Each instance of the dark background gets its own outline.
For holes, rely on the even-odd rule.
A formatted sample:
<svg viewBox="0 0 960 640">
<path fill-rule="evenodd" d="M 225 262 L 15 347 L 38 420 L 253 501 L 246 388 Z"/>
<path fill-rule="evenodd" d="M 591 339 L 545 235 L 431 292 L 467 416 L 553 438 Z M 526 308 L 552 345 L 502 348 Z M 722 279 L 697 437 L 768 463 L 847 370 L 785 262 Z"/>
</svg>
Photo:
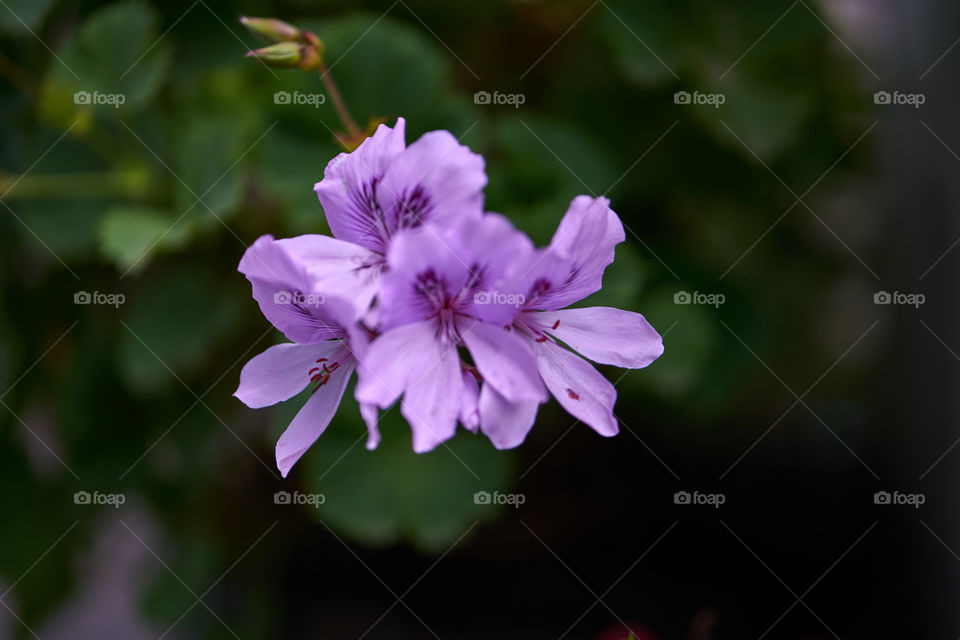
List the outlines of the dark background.
<svg viewBox="0 0 960 640">
<path fill-rule="evenodd" d="M 629 627 L 643 639 L 957 637 L 960 533 L 955 515 L 960 357 L 957 303 L 960 131 L 957 123 L 960 9 L 955 3 L 868 0 L 507 2 L 194 2 L 2 0 L 0 10 L 0 278 L 0 605 L 0 638 L 624 638 Z M 367 453 L 355 403 L 346 399 L 331 427 L 283 481 L 274 470 L 272 445 L 300 403 L 254 412 L 232 397 L 243 361 L 282 339 L 261 316 L 236 265 L 246 246 L 266 232 L 279 237 L 329 231 L 311 188 L 337 150 L 333 106 L 275 104 L 274 92 L 322 93 L 317 74 L 272 70 L 242 55 L 257 43 L 237 22 L 240 15 L 276 16 L 314 30 L 325 43 L 327 63 L 356 119 L 407 117 L 408 143 L 429 129 L 446 128 L 487 160 L 487 203 L 544 244 L 575 194 L 607 194 L 629 231 L 600 293 L 585 302 L 639 310 L 664 334 L 665 354 L 646 371 L 603 370 L 619 389 L 620 436 L 604 440 L 550 402 L 524 445 L 506 453 L 467 433 L 427 456 L 411 453 L 408 426 L 392 412 L 384 417 L 382 447 Z M 520 508 L 474 504 L 475 491 L 523 494 Z M 275 504 L 276 491 L 324 494 L 320 508 Z M 675 504 L 677 491 L 723 495 L 721 507 Z M 76 104 L 77 91 L 125 96 L 122 106 Z M 478 91 L 523 95 L 522 106 L 475 103 Z M 79 491 L 124 496 L 122 506 L 76 504 Z M 883 291 L 924 295 L 922 306 L 875 303 Z M 674 303 L 681 291 L 724 295 L 718 306 Z M 677 91 L 724 96 L 722 106 L 676 103 Z M 124 295 L 123 304 L 74 304 L 77 292 Z M 922 97 L 923 105 L 876 103 L 877 91 Z M 875 503 L 880 491 L 922 498 L 920 506 Z"/>
</svg>

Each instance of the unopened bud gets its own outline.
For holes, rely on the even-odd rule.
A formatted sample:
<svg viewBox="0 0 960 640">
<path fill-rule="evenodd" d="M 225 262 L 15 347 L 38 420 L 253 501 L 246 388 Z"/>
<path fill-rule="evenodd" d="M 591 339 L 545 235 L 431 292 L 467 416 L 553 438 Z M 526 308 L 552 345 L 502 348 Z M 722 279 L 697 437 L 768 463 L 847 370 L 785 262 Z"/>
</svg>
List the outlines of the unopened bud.
<svg viewBox="0 0 960 640">
<path fill-rule="evenodd" d="M 261 18 L 241 17 L 239 21 L 252 33 L 260 37 L 269 42 L 276 43 L 288 41 L 301 41 L 304 36 L 302 31 L 296 27 L 290 24 L 280 20 L 272 18 Z"/>
<path fill-rule="evenodd" d="M 248 52 L 247 56 L 257 58 L 269 66 L 280 68 L 299 68 L 306 71 L 318 70 L 322 62 L 322 45 L 303 45 L 292 42 L 281 42 Z"/>
</svg>

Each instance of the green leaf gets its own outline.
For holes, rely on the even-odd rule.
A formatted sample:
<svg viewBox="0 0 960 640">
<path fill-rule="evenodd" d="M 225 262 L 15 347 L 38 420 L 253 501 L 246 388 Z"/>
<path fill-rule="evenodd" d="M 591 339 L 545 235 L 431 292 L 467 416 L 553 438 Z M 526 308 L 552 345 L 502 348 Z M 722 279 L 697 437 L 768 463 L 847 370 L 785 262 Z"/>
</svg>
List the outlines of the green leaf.
<svg viewBox="0 0 960 640">
<path fill-rule="evenodd" d="M 101 221 L 99 232 L 100 252 L 120 270 L 137 272 L 143 269 L 157 252 L 182 247 L 189 234 L 189 227 L 185 221 L 174 218 L 165 210 L 156 208 L 137 206 L 121 206 L 109 210 Z"/>
<path fill-rule="evenodd" d="M 380 423 L 383 440 L 375 451 L 366 451 L 358 441 L 365 433 L 357 408 L 348 391 L 335 419 L 323 436 L 300 462 L 308 490 L 324 494 L 326 502 L 310 512 L 353 539 L 372 545 L 386 545 L 403 539 L 428 552 L 442 551 L 462 535 L 476 522 L 494 518 L 504 507 L 475 503 L 474 494 L 479 491 L 504 492 L 511 477 L 512 453 L 496 450 L 484 436 L 464 432 L 428 454 L 415 454 L 412 449 L 410 428 L 395 407 L 384 414 Z M 300 404 L 292 401 L 286 411 L 296 410 Z"/>
<path fill-rule="evenodd" d="M 172 53 L 164 41 L 158 41 L 159 16 L 151 6 L 137 0 L 131 0 L 102 8 L 88 18 L 77 32 L 69 37 L 58 55 L 60 59 L 51 63 L 51 69 L 43 95 L 49 99 L 71 94 L 75 112 L 93 110 L 102 115 L 107 114 L 114 116 L 122 110 L 135 110 L 151 100 L 162 82 Z"/>
<path fill-rule="evenodd" d="M 241 160 L 246 149 L 246 128 L 238 125 L 235 121 L 222 117 L 206 116 L 191 118 L 179 131 L 180 145 L 177 150 L 176 171 L 185 185 L 176 180 L 178 211 L 182 213 L 189 210 L 188 219 L 199 221 L 206 228 L 220 228 L 221 224 L 217 217 L 223 219 L 240 200 L 243 181 L 243 165 Z"/>
<path fill-rule="evenodd" d="M 185 264 L 179 268 L 161 273 L 143 282 L 124 304 L 124 321 L 130 330 L 122 330 L 119 351 L 119 365 L 124 378 L 137 392 L 150 393 L 179 384 L 177 377 L 181 379 L 208 363 L 209 356 L 219 341 L 228 339 L 237 330 L 236 319 L 241 312 L 238 300 L 231 295 L 232 291 L 222 286 L 221 280 L 196 265 Z"/>
<path fill-rule="evenodd" d="M 0 12 L 0 31 L 21 35 L 30 35 L 30 31 L 38 28 L 56 0 L 5 0 L 5 9 Z"/>
</svg>

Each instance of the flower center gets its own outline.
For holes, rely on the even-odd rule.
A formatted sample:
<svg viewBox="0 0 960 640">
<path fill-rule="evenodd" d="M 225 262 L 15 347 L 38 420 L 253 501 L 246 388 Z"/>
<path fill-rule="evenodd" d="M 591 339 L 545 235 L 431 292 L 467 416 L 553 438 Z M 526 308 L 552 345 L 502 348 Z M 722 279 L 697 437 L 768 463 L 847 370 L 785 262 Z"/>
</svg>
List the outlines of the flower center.
<svg viewBox="0 0 960 640">
<path fill-rule="evenodd" d="M 341 363 L 338 359 L 331 360 L 325 357 L 321 357 L 315 361 L 318 366 L 311 369 L 308 374 L 311 383 L 316 383 L 316 386 L 311 393 L 315 393 L 320 387 L 326 385 L 333 373 L 340 367 Z"/>
</svg>

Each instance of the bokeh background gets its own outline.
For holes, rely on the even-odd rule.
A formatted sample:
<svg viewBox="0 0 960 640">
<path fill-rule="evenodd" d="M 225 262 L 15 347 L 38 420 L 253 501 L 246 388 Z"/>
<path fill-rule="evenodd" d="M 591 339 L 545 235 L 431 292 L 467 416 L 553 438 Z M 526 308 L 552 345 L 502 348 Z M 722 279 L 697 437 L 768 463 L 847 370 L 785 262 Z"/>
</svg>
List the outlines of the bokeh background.
<svg viewBox="0 0 960 640">
<path fill-rule="evenodd" d="M 960 524 L 956 518 L 960 368 L 958 316 L 960 129 L 956 117 L 960 6 L 942 0 L 744 0 L 722 3 L 663 0 L 290 2 L 0 0 L 0 484 L 0 638 L 86 639 L 229 638 L 511 638 L 653 639 L 955 637 L 959 636 Z M 417 456 L 396 410 L 384 417 L 382 447 L 367 453 L 355 404 L 346 400 L 333 424 L 285 481 L 274 470 L 273 443 L 300 403 L 254 412 L 232 397 L 243 362 L 281 338 L 262 317 L 235 265 L 255 238 L 329 231 L 311 188 L 338 150 L 332 135 L 340 126 L 330 104 L 277 104 L 275 92 L 323 94 L 317 74 L 273 70 L 242 56 L 257 43 L 238 23 L 239 15 L 278 16 L 315 31 L 325 43 L 327 63 L 356 119 L 406 117 L 409 142 L 430 129 L 445 128 L 487 158 L 487 209 L 503 212 L 541 244 L 547 241 L 573 195 L 606 194 L 629 230 L 600 292 L 586 302 L 642 311 L 665 337 L 666 354 L 645 371 L 603 370 L 619 389 L 620 436 L 604 440 L 550 403 L 520 449 L 498 453 L 484 438 L 463 434 L 433 453 Z M 523 496 L 520 507 L 476 504 L 478 490 Z M 321 505 L 276 504 L 278 491 L 324 497 Z M 123 105 L 82 103 L 74 94 L 123 95 Z"/>
</svg>

